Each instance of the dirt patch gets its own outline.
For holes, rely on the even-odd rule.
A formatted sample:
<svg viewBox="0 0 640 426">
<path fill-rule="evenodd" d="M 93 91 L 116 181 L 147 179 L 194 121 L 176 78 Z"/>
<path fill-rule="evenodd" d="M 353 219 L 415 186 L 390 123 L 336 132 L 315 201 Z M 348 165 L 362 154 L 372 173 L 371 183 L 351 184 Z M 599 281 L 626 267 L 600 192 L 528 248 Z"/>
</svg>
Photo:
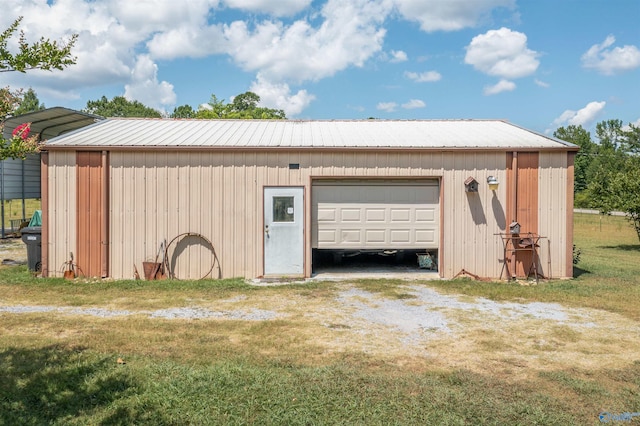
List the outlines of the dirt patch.
<svg viewBox="0 0 640 426">
<path fill-rule="evenodd" d="M 508 374 L 522 374 L 571 366 L 585 369 L 619 367 L 637 359 L 640 348 L 637 337 L 640 332 L 640 324 L 618 315 L 598 310 L 567 308 L 558 304 L 497 302 L 486 299 L 443 295 L 432 289 L 421 286 L 410 286 L 406 292 L 417 296 L 413 299 L 391 300 L 357 289 L 344 290 L 337 299 L 338 305 L 325 313 L 332 319 L 325 325 L 335 331 L 334 345 L 327 341 L 334 349 L 347 345 L 375 355 L 423 357 L 438 365 L 481 371 L 491 370 Z M 348 325 L 348 329 L 331 328 L 331 323 Z"/>
<path fill-rule="evenodd" d="M 25 243 L 19 238 L 7 238 L 5 239 L 0 239 L 0 262 L 7 265 L 26 264 L 27 260 L 27 251 Z"/>
<path fill-rule="evenodd" d="M 280 292 L 235 296 L 225 300 L 193 300 L 193 306 L 143 310 L 95 307 L 7 306 L 0 301 L 0 315 L 41 312 L 51 315 L 89 315 L 107 318 L 115 316 L 142 315 L 152 319 L 174 320 L 223 321 L 229 320 L 266 322 L 276 320 L 287 321 L 299 335 L 296 339 L 319 348 L 323 354 L 360 353 L 380 359 L 403 360 L 447 368 L 458 368 L 481 372 L 488 371 L 516 379 L 548 371 L 565 368 L 590 369 L 623 367 L 640 358 L 640 324 L 623 316 L 599 310 L 570 308 L 554 303 L 531 303 L 497 302 L 486 299 L 442 294 L 426 285 L 408 284 L 401 287 L 403 298 L 393 298 L 345 284 L 329 297 L 313 297 L 313 293 L 293 292 L 285 298 Z"/>
</svg>

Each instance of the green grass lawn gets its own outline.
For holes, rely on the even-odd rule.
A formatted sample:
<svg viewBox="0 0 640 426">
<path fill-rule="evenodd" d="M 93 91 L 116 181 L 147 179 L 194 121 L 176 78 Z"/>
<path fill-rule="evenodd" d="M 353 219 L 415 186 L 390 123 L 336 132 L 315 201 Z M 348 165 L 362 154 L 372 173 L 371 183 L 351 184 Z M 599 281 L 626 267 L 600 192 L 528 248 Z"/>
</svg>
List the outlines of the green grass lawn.
<svg viewBox="0 0 640 426">
<path fill-rule="evenodd" d="M 617 368 L 578 369 L 569 364 L 561 370 L 532 371 L 524 378 L 462 368 L 442 368 L 422 360 L 379 358 L 365 352 L 343 352 L 323 357 L 313 351 L 313 337 L 304 333 L 296 318 L 249 324 L 245 321 L 160 321 L 135 316 L 124 319 L 55 316 L 43 311 L 20 315 L 0 313 L 0 425 L 215 425 L 219 424 L 304 425 L 438 425 L 536 425 L 599 424 L 598 413 L 640 412 L 640 356 Z M 582 253 L 575 280 L 543 282 L 536 286 L 462 280 L 424 283 L 440 291 L 499 300 L 552 302 L 612 312 L 636 322 L 640 321 L 640 245 L 632 228 L 621 218 L 575 215 L 575 242 Z M 254 301 L 266 296 L 285 297 L 296 294 L 311 300 L 331 300 L 341 284 L 323 283 L 256 288 L 238 280 L 194 282 L 95 282 L 33 279 L 23 267 L 0 268 L 0 305 L 116 306 L 123 308 L 178 305 L 199 300 L 217 300 L 245 297 Z M 403 282 L 355 282 L 356 286 L 404 298 Z M 580 337 L 559 329 L 557 339 L 569 341 Z M 490 348 L 485 356 L 496 356 Z M 115 361 L 122 356 L 124 364 Z"/>
</svg>

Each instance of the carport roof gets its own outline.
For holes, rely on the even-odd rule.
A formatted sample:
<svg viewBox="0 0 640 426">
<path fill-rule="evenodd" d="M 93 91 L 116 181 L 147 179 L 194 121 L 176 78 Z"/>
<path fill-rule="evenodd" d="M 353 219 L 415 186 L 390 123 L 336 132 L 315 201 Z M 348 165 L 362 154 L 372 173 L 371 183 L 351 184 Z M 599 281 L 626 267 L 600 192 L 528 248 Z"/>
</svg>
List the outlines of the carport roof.
<svg viewBox="0 0 640 426">
<path fill-rule="evenodd" d="M 189 148 L 194 149 L 273 149 L 277 148 L 302 149 L 310 148 L 339 149 L 379 148 L 400 149 L 545 149 L 576 150 L 578 146 L 528 130 L 501 120 L 324 120 L 199 120 L 111 118 L 49 140 L 43 149 L 69 148 L 74 149 L 123 149 L 127 148 L 148 149 L 156 148 L 173 149 Z"/>
<path fill-rule="evenodd" d="M 5 139 L 11 138 L 12 133 L 17 126 L 27 122 L 31 123 L 31 132 L 40 134 L 40 140 L 45 140 L 56 137 L 68 132 L 93 124 L 97 121 L 104 120 L 102 117 L 73 110 L 62 107 L 55 107 L 7 118 L 4 123 L 3 135 Z"/>
</svg>

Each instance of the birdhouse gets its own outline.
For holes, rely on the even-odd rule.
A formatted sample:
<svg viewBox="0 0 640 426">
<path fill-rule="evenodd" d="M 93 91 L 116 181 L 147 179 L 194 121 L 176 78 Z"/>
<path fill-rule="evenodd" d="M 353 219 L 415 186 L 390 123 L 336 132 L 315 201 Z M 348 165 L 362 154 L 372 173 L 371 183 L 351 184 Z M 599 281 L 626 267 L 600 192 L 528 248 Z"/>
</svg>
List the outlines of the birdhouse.
<svg viewBox="0 0 640 426">
<path fill-rule="evenodd" d="M 472 177 L 468 177 L 465 181 L 464 183 L 465 187 L 465 192 L 474 193 L 474 192 L 478 192 L 478 182 Z"/>
<path fill-rule="evenodd" d="M 512 235 L 516 235 L 520 234 L 520 225 L 519 223 L 514 221 L 514 222 L 511 223 L 509 227 L 510 227 L 510 232 Z"/>
</svg>

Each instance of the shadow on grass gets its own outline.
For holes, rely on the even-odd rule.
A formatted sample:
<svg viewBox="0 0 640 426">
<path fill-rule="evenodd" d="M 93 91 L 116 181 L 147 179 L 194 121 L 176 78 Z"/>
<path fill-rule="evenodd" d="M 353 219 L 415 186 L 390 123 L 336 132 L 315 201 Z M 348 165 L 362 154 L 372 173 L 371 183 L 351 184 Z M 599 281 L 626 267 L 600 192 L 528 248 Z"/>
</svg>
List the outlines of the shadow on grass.
<svg viewBox="0 0 640 426">
<path fill-rule="evenodd" d="M 127 410 L 114 410 L 107 414 L 107 408 L 119 399 L 136 392 L 136 386 L 127 374 L 111 359 L 101 359 L 85 354 L 83 348 L 70 349 L 54 345 L 35 349 L 10 348 L 0 352 L 0 424 L 40 424 L 63 423 L 67 420 L 84 416 L 90 419 L 103 416 L 101 424 L 134 424 L 142 420 L 140 415 Z"/>
<path fill-rule="evenodd" d="M 574 266 L 573 269 L 573 277 L 576 278 L 577 278 L 585 274 L 590 274 L 591 272 L 587 270 Z"/>
<path fill-rule="evenodd" d="M 640 244 L 619 244 L 621 245 L 605 246 L 600 246 L 597 248 L 604 249 L 609 249 L 627 251 L 636 251 L 640 252 Z"/>
</svg>

